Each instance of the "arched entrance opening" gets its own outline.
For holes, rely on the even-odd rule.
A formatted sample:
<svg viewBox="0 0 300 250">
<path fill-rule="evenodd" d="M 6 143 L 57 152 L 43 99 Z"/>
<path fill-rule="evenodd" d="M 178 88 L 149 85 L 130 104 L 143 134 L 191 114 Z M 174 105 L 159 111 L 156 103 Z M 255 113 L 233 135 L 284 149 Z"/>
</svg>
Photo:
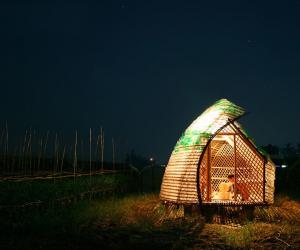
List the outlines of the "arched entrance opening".
<svg viewBox="0 0 300 250">
<path fill-rule="evenodd" d="M 202 203 L 214 203 L 237 204 L 246 204 L 248 203 L 255 204 L 265 203 L 265 167 L 266 161 L 264 158 L 251 142 L 239 129 L 234 123 L 231 123 L 217 133 L 207 146 L 201 161 L 199 175 L 200 173 L 200 188 Z"/>
</svg>

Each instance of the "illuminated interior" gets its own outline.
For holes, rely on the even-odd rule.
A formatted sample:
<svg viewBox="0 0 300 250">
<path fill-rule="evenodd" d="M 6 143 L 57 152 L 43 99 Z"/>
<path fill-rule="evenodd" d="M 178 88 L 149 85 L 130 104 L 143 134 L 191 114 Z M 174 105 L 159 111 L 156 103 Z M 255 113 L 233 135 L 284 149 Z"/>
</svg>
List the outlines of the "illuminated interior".
<svg viewBox="0 0 300 250">
<path fill-rule="evenodd" d="M 264 174 L 265 160 L 255 148 L 249 143 L 247 143 L 246 139 L 229 125 L 217 134 L 208 146 L 203 159 L 204 162 L 200 178 L 202 196 L 204 202 L 243 202 L 247 203 L 251 202 L 260 203 L 264 203 Z M 227 178 L 230 176 L 234 176 L 235 177 Z"/>
</svg>

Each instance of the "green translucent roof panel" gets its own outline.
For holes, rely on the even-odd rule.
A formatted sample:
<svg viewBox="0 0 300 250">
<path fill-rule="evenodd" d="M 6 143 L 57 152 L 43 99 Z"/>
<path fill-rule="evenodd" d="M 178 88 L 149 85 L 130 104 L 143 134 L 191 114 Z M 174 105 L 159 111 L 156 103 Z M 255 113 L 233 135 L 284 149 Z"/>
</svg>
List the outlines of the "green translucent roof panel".
<svg viewBox="0 0 300 250">
<path fill-rule="evenodd" d="M 219 129 L 227 123 L 229 119 L 233 120 L 238 117 L 244 114 L 245 110 L 231 102 L 226 99 L 221 99 L 216 102 L 202 113 L 186 130 L 182 135 L 176 144 L 173 152 L 178 152 L 181 150 L 187 150 L 191 146 L 198 147 L 201 152 L 206 143 L 209 138 Z"/>
</svg>

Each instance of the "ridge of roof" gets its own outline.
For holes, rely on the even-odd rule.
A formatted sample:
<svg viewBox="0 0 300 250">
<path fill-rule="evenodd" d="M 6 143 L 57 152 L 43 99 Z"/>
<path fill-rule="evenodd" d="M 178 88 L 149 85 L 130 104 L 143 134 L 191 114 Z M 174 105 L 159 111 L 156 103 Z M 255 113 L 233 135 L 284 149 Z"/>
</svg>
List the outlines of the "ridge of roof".
<svg viewBox="0 0 300 250">
<path fill-rule="evenodd" d="M 202 151 L 208 139 L 220 128 L 226 124 L 229 120 L 233 120 L 238 117 L 244 114 L 245 110 L 241 107 L 228 100 L 224 98 L 217 101 L 212 105 L 205 110 L 200 116 L 198 116 L 184 132 L 176 144 L 173 152 L 175 152 L 186 149 L 191 146 L 195 146 L 198 147 L 198 150 Z"/>
</svg>

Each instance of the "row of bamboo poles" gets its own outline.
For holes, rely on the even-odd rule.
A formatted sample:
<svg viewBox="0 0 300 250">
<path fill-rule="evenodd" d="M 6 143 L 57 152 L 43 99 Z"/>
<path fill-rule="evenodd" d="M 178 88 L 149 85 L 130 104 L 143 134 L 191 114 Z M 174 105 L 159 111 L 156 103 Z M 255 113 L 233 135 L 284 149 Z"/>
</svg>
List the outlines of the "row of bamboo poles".
<svg viewBox="0 0 300 250">
<path fill-rule="evenodd" d="M 95 172 L 105 172 L 104 160 L 105 138 L 104 131 L 102 127 L 96 132 L 90 128 L 89 131 L 88 146 L 89 144 L 88 155 L 84 147 L 84 141 L 76 129 L 72 142 L 67 143 L 59 133 L 50 134 L 49 130 L 45 134 L 41 135 L 31 128 L 26 130 L 24 135 L 19 139 L 19 143 L 11 143 L 9 140 L 10 136 L 8 126 L 6 122 L 0 133 L 0 174 L 2 177 L 7 176 L 23 176 L 45 174 L 59 175 L 72 172 L 74 176 L 80 172 L 90 173 Z M 112 165 L 109 169 L 115 171 L 115 143 L 113 137 L 111 142 L 112 158 Z"/>
</svg>

